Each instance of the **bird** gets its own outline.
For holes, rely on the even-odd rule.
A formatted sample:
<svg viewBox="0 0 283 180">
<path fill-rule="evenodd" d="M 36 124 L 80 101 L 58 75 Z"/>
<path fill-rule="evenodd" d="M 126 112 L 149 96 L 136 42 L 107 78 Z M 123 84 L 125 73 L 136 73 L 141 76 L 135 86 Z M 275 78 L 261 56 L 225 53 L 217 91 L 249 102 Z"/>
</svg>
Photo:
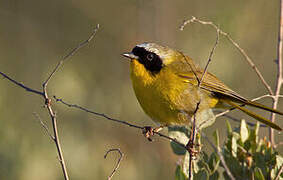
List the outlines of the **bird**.
<svg viewBox="0 0 283 180">
<path fill-rule="evenodd" d="M 200 68 L 190 57 L 177 50 L 155 43 L 146 42 L 137 45 L 129 52 L 121 54 L 130 60 L 130 75 L 134 91 L 138 101 L 145 113 L 155 122 L 159 124 L 161 128 L 175 125 L 186 126 L 191 124 L 193 115 L 195 115 L 197 128 L 202 129 L 212 125 L 215 121 L 214 109 L 228 109 L 233 108 L 238 109 L 262 123 L 281 132 L 281 127 L 260 115 L 253 112 L 245 107 L 250 106 L 282 115 L 283 113 L 277 110 L 247 99 L 235 92 L 227 86 L 213 74 L 208 72 L 204 73 L 204 69 Z"/>
</svg>

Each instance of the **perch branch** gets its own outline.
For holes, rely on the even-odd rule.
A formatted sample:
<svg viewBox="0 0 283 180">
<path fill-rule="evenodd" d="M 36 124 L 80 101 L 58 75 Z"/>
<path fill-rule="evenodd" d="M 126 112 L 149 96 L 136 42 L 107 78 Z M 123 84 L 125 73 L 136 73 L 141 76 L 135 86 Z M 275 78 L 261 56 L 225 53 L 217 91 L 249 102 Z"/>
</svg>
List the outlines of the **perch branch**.
<svg viewBox="0 0 283 180">
<path fill-rule="evenodd" d="M 58 102 L 59 102 L 66 106 L 70 107 L 71 108 L 79 109 L 80 110 L 94 115 L 97 116 L 105 118 L 107 120 L 115 122 L 121 124 L 138 129 L 144 130 L 144 127 L 136 125 L 129 123 L 128 122 L 113 118 L 103 113 L 99 113 L 88 109 L 81 106 L 75 104 L 71 104 L 64 101 L 60 98 L 57 98 L 55 95 L 54 97 L 57 103 Z M 178 141 L 174 138 L 172 138 L 161 133 L 157 132 L 153 133 L 156 134 L 161 137 L 174 142 L 178 144 L 185 149 L 186 149 L 186 146 L 182 143 Z"/>
</svg>

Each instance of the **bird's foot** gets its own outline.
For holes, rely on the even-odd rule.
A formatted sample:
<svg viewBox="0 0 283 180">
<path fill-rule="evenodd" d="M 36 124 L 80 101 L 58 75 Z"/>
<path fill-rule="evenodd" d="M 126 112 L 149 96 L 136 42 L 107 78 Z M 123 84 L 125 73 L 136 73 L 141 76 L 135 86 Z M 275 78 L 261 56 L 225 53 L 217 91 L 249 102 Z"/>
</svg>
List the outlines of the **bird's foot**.
<svg viewBox="0 0 283 180">
<path fill-rule="evenodd" d="M 152 136 L 156 133 L 162 130 L 163 128 L 162 126 L 154 128 L 153 128 L 150 126 L 144 126 L 142 133 L 143 133 L 146 138 L 150 141 L 154 141 L 151 139 L 151 135 Z"/>
</svg>

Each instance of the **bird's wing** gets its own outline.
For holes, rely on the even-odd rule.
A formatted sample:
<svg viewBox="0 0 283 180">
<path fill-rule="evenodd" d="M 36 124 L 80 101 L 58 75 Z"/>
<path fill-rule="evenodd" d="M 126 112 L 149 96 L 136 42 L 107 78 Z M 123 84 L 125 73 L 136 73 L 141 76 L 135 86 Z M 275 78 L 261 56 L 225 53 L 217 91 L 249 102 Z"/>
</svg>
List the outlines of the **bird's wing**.
<svg viewBox="0 0 283 180">
<path fill-rule="evenodd" d="M 255 107 L 262 109 L 282 115 L 283 115 L 283 112 L 277 110 L 266 106 L 256 102 L 251 101 L 243 97 L 229 88 L 225 84 L 212 74 L 208 72 L 206 72 L 201 82 L 200 88 L 209 91 L 212 95 L 217 97 L 224 102 L 228 100 L 238 103 L 247 105 Z M 170 69 L 173 69 L 174 73 L 178 75 L 179 77 L 183 78 L 184 82 L 194 84 L 192 85 L 198 86 L 199 81 L 200 81 L 204 71 L 193 63 L 193 61 L 188 57 L 181 54 L 183 56 L 179 57 L 179 59 L 181 61 L 177 61 L 171 64 L 170 65 Z"/>
<path fill-rule="evenodd" d="M 184 82 L 190 83 L 197 86 L 203 74 L 203 70 L 200 68 L 195 64 L 194 63 L 191 58 L 180 53 L 178 58 L 179 61 L 176 61 L 170 64 L 170 69 L 172 69 L 179 77 L 183 78 Z M 232 90 L 216 77 L 210 73 L 206 72 L 201 82 L 201 84 L 200 88 L 208 91 L 212 93 L 212 94 L 221 98 L 225 98 L 225 97 L 230 99 L 232 98 L 235 102 L 242 103 L 246 103 L 248 100 Z"/>
</svg>

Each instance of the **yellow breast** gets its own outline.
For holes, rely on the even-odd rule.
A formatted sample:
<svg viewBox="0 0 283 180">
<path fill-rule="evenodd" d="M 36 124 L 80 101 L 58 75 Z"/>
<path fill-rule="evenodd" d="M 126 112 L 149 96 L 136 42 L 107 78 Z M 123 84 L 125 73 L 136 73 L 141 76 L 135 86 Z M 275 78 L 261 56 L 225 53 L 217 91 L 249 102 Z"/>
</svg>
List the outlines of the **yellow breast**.
<svg viewBox="0 0 283 180">
<path fill-rule="evenodd" d="M 131 77 L 134 90 L 137 98 L 141 106 L 145 112 L 147 114 L 155 121 L 163 125 L 184 124 L 184 118 L 180 118 L 180 95 L 186 87 L 185 83 L 180 83 L 180 79 L 176 75 L 172 74 L 164 69 L 157 74 L 153 74 L 145 69 L 144 66 L 135 60 L 131 61 Z"/>
</svg>

